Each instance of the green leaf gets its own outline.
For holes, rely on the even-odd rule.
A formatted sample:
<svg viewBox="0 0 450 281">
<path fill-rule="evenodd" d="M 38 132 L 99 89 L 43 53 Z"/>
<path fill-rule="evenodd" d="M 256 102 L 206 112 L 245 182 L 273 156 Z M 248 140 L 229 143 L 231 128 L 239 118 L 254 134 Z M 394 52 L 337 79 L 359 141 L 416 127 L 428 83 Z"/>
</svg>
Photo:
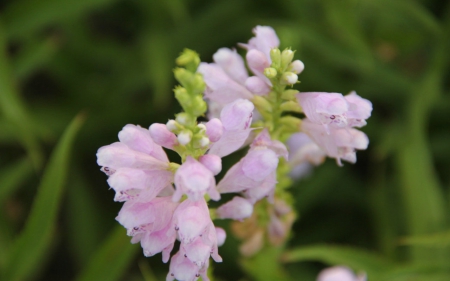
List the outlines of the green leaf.
<svg viewBox="0 0 450 281">
<path fill-rule="evenodd" d="M 450 230 L 446 231 L 427 235 L 416 236 L 412 236 L 403 238 L 400 240 L 400 244 L 405 245 L 420 245 L 434 247 L 440 247 L 449 246 L 450 244 Z"/>
<path fill-rule="evenodd" d="M 42 153 L 37 138 L 33 133 L 31 120 L 26 112 L 25 107 L 15 87 L 13 78 L 11 74 L 9 62 L 7 54 L 7 43 L 4 31 L 0 23 L 0 103 L 0 110 L 6 120 L 14 126 L 17 139 L 19 140 L 26 149 L 36 169 L 41 167 L 42 161 Z"/>
<path fill-rule="evenodd" d="M 282 256 L 282 260 L 285 262 L 319 261 L 331 265 L 343 265 L 348 266 L 357 271 L 363 271 L 367 273 L 367 275 L 373 278 L 378 277 L 382 273 L 392 269 L 392 263 L 388 260 L 369 251 L 351 247 L 328 245 L 320 244 L 317 245 L 302 247 L 288 251 Z"/>
<path fill-rule="evenodd" d="M 10 281 L 30 279 L 37 270 L 40 264 L 45 257 L 48 250 L 51 244 L 56 225 L 56 221 L 60 203 L 65 184 L 66 177 L 69 169 L 70 157 L 70 153 L 76 134 L 80 128 L 84 120 L 84 115 L 80 114 L 74 119 L 66 130 L 52 154 L 43 176 L 29 216 L 22 232 L 13 245 L 9 257 L 3 270 L 2 279 Z"/>
<path fill-rule="evenodd" d="M 28 158 L 24 158 L 26 159 L 21 159 L 13 163 L 8 167 L 3 169 L 0 173 L 0 205 L 3 205 L 4 202 L 13 191 L 17 188 L 33 173 L 33 168 L 31 163 Z"/>
<path fill-rule="evenodd" d="M 81 273 L 75 280 L 78 281 L 88 281 L 95 280 L 110 281 L 119 280 L 122 276 L 127 268 L 133 260 L 140 247 L 136 244 L 130 244 L 130 237 L 126 236 L 126 232 L 122 226 L 117 225 L 106 240 L 92 256 L 92 258 L 88 261 L 87 265 Z"/>
</svg>

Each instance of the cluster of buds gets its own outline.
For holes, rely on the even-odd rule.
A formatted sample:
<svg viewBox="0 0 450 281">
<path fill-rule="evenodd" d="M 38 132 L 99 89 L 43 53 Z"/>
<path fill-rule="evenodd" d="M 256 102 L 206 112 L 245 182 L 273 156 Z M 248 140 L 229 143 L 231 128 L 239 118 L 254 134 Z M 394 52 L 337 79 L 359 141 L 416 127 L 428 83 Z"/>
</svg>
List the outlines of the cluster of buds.
<svg viewBox="0 0 450 281">
<path fill-rule="evenodd" d="M 248 51 L 244 59 L 234 50 L 222 48 L 213 55 L 214 63 L 202 63 L 195 52 L 186 49 L 177 60 L 179 67 L 174 70 L 175 76 L 181 85 L 173 90 L 183 110 L 165 124 L 153 123 L 148 130 L 134 125 L 126 125 L 119 134 L 119 142 L 98 149 L 97 161 L 109 178 L 108 183 L 116 192 L 115 201 L 125 202 L 116 219 L 125 227 L 133 243 L 141 243 L 145 257 L 161 253 L 164 262 L 171 261 L 167 280 L 195 280 L 201 276 L 206 281 L 210 257 L 217 262 L 222 261 L 217 248 L 225 242 L 225 230 L 214 226 L 213 219 L 232 219 L 253 227 L 233 226 L 237 234 L 246 241 L 241 248 L 242 254 L 251 255 L 263 247 L 265 239 L 276 245 L 283 244 L 289 235 L 291 226 L 296 216 L 286 189 L 290 184 L 287 175 L 305 163 L 320 164 L 326 155 L 351 162 L 356 162 L 355 149 L 366 149 L 368 142 L 367 136 L 353 127 L 363 127 L 372 110 L 371 103 L 353 93 L 345 96 L 333 93 L 301 93 L 292 89 L 304 67 L 300 60 L 294 60 L 294 51 L 287 49 L 280 51 L 278 37 L 271 27 L 258 26 L 254 30 L 255 36 L 246 44 L 239 44 Z M 229 169 L 218 184 L 215 178 L 222 170 L 222 158 L 245 146 L 250 144 L 246 155 Z M 232 199 L 214 210 L 208 207 L 208 200 L 220 201 L 222 193 L 237 193 Z M 170 162 L 163 148 L 175 151 L 181 158 L 181 163 Z M 170 258 L 176 240 L 180 241 L 179 251 Z M 203 123 L 197 121 L 206 114 L 209 120 Z M 303 119 L 295 117 L 302 113 L 307 117 Z M 246 64 L 253 74 L 248 74 Z"/>
</svg>

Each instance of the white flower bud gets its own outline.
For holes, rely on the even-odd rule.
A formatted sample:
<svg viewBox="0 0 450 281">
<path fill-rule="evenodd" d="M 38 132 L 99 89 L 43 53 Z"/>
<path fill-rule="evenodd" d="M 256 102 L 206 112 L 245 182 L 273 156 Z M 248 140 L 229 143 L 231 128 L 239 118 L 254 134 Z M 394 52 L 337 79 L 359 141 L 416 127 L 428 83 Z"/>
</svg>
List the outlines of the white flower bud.
<svg viewBox="0 0 450 281">
<path fill-rule="evenodd" d="M 290 67 L 291 71 L 297 74 L 299 74 L 304 70 L 304 66 L 303 62 L 299 60 L 297 60 L 293 61 L 290 65 Z"/>
<path fill-rule="evenodd" d="M 192 137 L 192 132 L 188 131 L 183 131 L 176 137 L 178 138 L 178 142 L 182 145 L 186 145 L 187 144 L 191 141 Z"/>
<path fill-rule="evenodd" d="M 283 83 L 290 85 L 294 84 L 298 81 L 298 77 L 295 73 L 291 72 L 286 72 L 282 75 L 282 79 L 281 77 Z"/>
<path fill-rule="evenodd" d="M 169 120 L 166 124 L 167 129 L 172 132 L 176 132 L 178 128 L 177 123 L 175 120 Z"/>
</svg>

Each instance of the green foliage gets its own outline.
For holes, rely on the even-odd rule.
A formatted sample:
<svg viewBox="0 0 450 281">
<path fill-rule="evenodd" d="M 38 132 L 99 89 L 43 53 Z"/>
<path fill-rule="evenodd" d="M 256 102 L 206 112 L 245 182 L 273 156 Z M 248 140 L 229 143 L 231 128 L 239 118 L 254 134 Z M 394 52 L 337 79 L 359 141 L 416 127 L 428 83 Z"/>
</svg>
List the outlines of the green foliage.
<svg viewBox="0 0 450 281">
<path fill-rule="evenodd" d="M 196 50 L 202 61 L 210 62 L 215 51 L 220 47 L 238 48 L 236 42 L 246 43 L 255 25 L 272 25 L 278 33 L 281 43 L 280 49 L 296 50 L 295 58 L 304 61 L 305 71 L 298 76 L 302 83 L 280 93 L 280 115 L 299 111 L 294 98 L 296 91 L 356 92 L 374 103 L 373 115 L 364 129 L 370 139 L 370 149 L 358 153 L 358 163 L 339 168 L 331 160 L 314 169 L 310 177 L 297 181 L 286 191 L 291 192 L 299 215 L 290 242 L 282 247 L 268 249 L 261 255 L 245 260 L 239 256 L 235 240 L 229 231 L 226 243 L 220 250 L 225 262 L 214 265 L 215 280 L 312 280 L 323 267 L 334 265 L 345 265 L 368 274 L 370 280 L 402 281 L 417 280 L 450 280 L 449 205 L 450 196 L 449 95 L 450 4 L 440 0 L 319 0 L 253 1 L 149 0 L 120 1 L 104 0 L 5 0 L 0 6 L 0 279 L 8 280 L 160 280 L 167 274 L 167 265 L 161 263 L 160 256 L 144 260 L 140 247 L 131 244 L 125 230 L 114 221 L 121 204 L 113 203 L 113 195 L 94 161 L 98 147 L 117 141 L 117 133 L 125 124 L 132 123 L 147 127 L 154 122 L 165 123 L 181 110 L 175 99 L 172 88 L 184 109 L 198 116 L 205 112 L 203 101 L 189 99 L 203 89 L 192 73 L 199 62 L 198 55 L 184 48 Z M 186 68 L 182 74 L 179 67 L 174 72 L 187 92 L 180 91 L 173 76 L 174 60 L 181 53 L 176 65 Z M 273 66 L 275 77 L 284 66 L 281 52 L 272 54 L 279 63 Z M 89 120 L 78 134 L 83 117 L 71 118 L 82 110 L 89 113 Z M 271 117 L 274 109 L 263 100 L 258 100 L 264 114 Z M 294 119 L 279 120 L 288 132 L 298 125 Z M 238 156 L 224 158 L 224 170 L 228 169 Z M 200 127 L 192 135 L 203 134 Z M 289 178 L 279 180 L 289 184 Z"/>
</svg>

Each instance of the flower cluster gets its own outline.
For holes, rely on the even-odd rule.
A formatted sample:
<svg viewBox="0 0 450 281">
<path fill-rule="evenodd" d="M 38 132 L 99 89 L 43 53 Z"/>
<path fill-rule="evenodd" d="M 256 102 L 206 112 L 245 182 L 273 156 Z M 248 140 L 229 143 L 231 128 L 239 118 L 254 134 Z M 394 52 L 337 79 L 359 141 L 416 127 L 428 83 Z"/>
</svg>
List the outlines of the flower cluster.
<svg viewBox="0 0 450 281">
<path fill-rule="evenodd" d="M 239 44 L 248 51 L 244 60 L 235 50 L 221 48 L 213 56 L 214 63 L 202 63 L 195 52 L 186 49 L 177 60 L 179 67 L 174 70 L 175 77 L 182 84 L 174 89 L 175 96 L 184 110 L 165 124 L 155 123 L 147 129 L 133 125 L 126 125 L 119 134 L 119 142 L 98 149 L 97 161 L 109 178 L 108 183 L 116 193 L 114 201 L 125 202 L 116 219 L 125 227 L 133 243 L 140 243 L 146 256 L 152 256 L 161 252 L 164 263 L 171 259 L 167 280 L 195 280 L 201 276 L 204 281 L 209 280 L 206 274 L 211 256 L 216 262 L 222 262 L 217 248 L 225 242 L 225 230 L 214 226 L 213 219 L 231 219 L 252 224 L 250 228 L 234 227 L 236 233 L 246 241 L 241 249 L 242 254 L 252 255 L 262 248 L 266 239 L 273 244 L 282 244 L 289 235 L 291 226 L 296 216 L 286 189 L 291 184 L 287 175 L 306 163 L 320 164 L 326 155 L 335 158 L 341 165 L 341 159 L 351 162 L 356 162 L 355 149 L 365 149 L 368 144 L 367 135 L 353 128 L 364 126 L 372 110 L 371 103 L 353 93 L 346 96 L 334 93 L 301 93 L 292 89 L 304 67 L 301 61 L 293 60 L 294 51 L 287 49 L 279 51 L 279 38 L 271 27 L 258 26 L 254 30 L 255 36 L 246 44 Z M 250 146 L 245 156 L 228 170 L 217 185 L 215 177 L 222 169 L 222 158 L 247 145 Z M 238 193 L 231 200 L 214 209 L 208 208 L 208 200 L 220 201 L 222 193 Z M 163 148 L 175 151 L 180 155 L 181 164 L 170 162 Z M 178 252 L 170 257 L 176 240 L 180 241 Z M 202 123 L 197 120 L 206 114 L 209 120 Z M 304 119 L 297 118 L 292 112 L 306 115 Z M 264 219 L 257 216 L 266 212 Z M 253 74 L 248 74 L 246 64 Z"/>
</svg>

